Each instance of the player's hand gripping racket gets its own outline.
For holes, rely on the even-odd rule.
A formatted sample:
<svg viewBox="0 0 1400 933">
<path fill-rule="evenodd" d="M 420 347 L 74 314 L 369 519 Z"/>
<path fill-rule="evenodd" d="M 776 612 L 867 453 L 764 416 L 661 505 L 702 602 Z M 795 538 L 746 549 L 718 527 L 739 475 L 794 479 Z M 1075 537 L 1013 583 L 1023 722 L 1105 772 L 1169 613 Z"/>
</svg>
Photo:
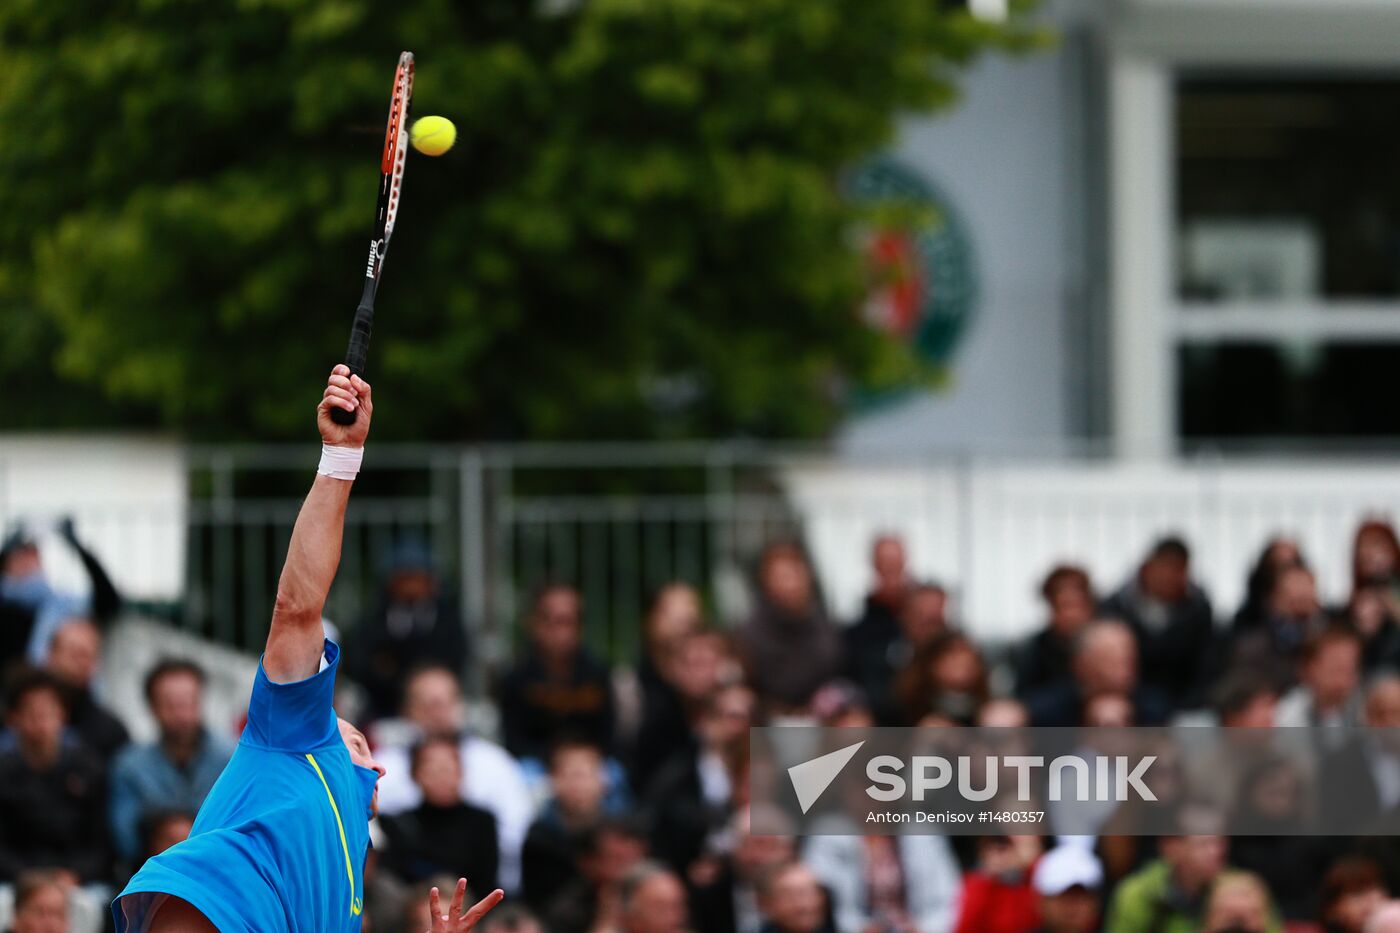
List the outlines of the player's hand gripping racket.
<svg viewBox="0 0 1400 933">
<path fill-rule="evenodd" d="M 406 51 L 401 53 L 395 74 L 381 163 L 381 178 L 374 235 L 370 242 L 362 296 L 356 311 L 345 359 L 346 364 L 354 375 L 363 376 L 373 323 L 375 298 L 398 208 L 409 142 L 408 119 L 410 108 L 415 64 L 413 53 Z M 353 424 L 358 413 L 332 407 L 330 413 L 332 420 L 341 425 Z"/>
</svg>

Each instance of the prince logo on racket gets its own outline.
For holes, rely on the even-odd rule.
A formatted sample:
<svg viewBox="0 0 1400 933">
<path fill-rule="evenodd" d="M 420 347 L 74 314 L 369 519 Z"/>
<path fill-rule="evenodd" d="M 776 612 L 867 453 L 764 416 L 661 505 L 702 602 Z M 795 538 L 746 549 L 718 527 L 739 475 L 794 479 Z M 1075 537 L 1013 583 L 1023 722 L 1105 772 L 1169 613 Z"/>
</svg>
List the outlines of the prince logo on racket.
<svg viewBox="0 0 1400 933">
<path fill-rule="evenodd" d="M 371 242 L 366 271 L 366 278 L 373 279 L 375 274 L 376 263 L 380 257 L 383 241 L 378 239 Z"/>
</svg>

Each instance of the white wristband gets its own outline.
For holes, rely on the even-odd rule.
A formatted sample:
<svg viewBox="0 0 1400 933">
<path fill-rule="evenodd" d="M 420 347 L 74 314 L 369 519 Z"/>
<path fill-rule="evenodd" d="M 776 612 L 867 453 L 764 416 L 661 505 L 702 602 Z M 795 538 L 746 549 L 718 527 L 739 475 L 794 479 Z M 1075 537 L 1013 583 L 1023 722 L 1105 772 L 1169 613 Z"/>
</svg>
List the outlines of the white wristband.
<svg viewBox="0 0 1400 933">
<path fill-rule="evenodd" d="M 318 474 L 325 475 L 338 480 L 354 480 L 359 472 L 363 456 L 363 447 L 342 447 L 323 444 L 321 459 L 317 470 Z"/>
</svg>

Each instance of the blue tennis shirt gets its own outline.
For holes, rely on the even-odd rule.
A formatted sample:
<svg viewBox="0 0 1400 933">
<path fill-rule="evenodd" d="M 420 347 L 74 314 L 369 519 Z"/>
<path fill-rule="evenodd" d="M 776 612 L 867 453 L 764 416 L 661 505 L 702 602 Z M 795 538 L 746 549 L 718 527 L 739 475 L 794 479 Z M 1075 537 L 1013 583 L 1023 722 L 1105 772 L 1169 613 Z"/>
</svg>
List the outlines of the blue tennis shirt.
<svg viewBox="0 0 1400 933">
<path fill-rule="evenodd" d="M 163 894 L 181 898 L 196 907 L 223 933 L 326 933 L 361 930 L 363 868 L 369 842 L 368 823 L 377 773 L 353 764 L 340 734 L 332 701 L 340 651 L 335 642 L 325 641 L 325 667 L 312 678 L 284 685 L 271 682 L 260 664 L 250 698 L 248 720 L 237 749 L 200 808 L 189 839 L 147 861 L 112 904 L 117 933 L 143 933 Z"/>
</svg>

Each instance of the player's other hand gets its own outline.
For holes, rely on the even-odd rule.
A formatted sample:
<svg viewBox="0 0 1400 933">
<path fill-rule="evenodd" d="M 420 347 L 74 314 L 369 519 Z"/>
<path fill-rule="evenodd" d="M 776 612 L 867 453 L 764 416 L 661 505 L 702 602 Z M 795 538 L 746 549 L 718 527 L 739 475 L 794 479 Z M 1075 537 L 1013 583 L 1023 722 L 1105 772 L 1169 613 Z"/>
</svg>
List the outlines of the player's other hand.
<svg viewBox="0 0 1400 933">
<path fill-rule="evenodd" d="M 324 443 L 331 446 L 362 447 L 367 437 L 373 409 L 370 384 L 352 374 L 346 365 L 338 364 L 333 368 L 317 412 L 317 424 Z M 329 413 L 334 407 L 358 413 L 354 423 L 344 426 L 335 423 Z"/>
<path fill-rule="evenodd" d="M 438 888 L 432 888 L 429 897 L 430 914 L 432 919 L 430 933 L 467 933 L 475 928 L 482 918 L 504 898 L 504 892 L 498 888 L 464 913 L 462 911 L 466 895 L 467 881 L 464 877 L 458 880 L 449 910 L 445 914 L 441 908 Z"/>
</svg>

